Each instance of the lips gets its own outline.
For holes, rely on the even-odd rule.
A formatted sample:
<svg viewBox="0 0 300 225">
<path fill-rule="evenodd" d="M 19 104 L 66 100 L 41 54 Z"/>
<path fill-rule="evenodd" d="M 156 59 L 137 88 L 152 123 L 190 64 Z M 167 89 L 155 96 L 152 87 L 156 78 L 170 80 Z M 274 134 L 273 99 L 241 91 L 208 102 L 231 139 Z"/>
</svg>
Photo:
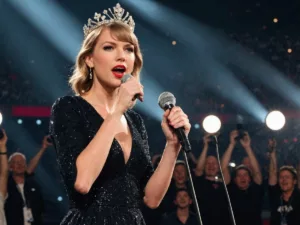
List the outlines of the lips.
<svg viewBox="0 0 300 225">
<path fill-rule="evenodd" d="M 122 78 L 125 73 L 126 69 L 127 68 L 123 65 L 118 65 L 114 67 L 113 66 L 112 73 L 113 73 L 115 77 L 120 78 Z"/>
</svg>

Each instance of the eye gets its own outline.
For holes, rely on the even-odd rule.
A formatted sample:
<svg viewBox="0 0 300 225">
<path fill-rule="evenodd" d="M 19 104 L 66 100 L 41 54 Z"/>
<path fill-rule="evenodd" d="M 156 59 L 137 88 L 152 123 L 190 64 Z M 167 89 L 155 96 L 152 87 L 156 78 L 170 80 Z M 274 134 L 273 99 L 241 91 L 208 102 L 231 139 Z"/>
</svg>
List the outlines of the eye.
<svg viewBox="0 0 300 225">
<path fill-rule="evenodd" d="M 134 47 L 128 47 L 127 46 L 126 51 L 133 53 L 131 52 L 134 52 Z"/>
<path fill-rule="evenodd" d="M 113 46 L 104 46 L 103 48 L 105 51 L 109 51 L 113 50 Z"/>
</svg>

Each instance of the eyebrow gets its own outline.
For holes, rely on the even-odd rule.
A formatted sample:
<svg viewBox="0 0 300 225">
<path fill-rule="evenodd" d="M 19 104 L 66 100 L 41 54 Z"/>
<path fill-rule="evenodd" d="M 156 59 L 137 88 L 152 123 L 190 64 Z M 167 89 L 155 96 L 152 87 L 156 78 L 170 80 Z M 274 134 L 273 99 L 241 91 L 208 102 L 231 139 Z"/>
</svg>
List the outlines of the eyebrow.
<svg viewBox="0 0 300 225">
<path fill-rule="evenodd" d="M 114 42 L 107 41 L 103 43 L 102 42 L 102 46 L 106 44 L 110 44 L 115 46 L 118 45 Z M 128 43 L 123 46 L 133 46 L 134 48 L 134 45 L 130 43 Z"/>
</svg>

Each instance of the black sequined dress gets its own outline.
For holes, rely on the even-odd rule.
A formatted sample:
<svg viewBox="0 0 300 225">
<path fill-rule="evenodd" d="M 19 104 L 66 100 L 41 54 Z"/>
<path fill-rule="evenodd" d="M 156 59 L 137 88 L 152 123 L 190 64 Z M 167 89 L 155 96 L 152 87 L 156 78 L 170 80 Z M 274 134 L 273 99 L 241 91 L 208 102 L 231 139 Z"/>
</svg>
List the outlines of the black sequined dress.
<svg viewBox="0 0 300 225">
<path fill-rule="evenodd" d="M 80 96 L 66 96 L 57 100 L 53 105 L 52 110 L 50 124 L 50 134 L 57 152 L 58 165 L 66 187 L 70 203 L 70 207 L 69 211 L 61 223 L 63 225 L 144 225 L 145 223 L 140 209 L 146 184 L 153 172 L 149 151 L 147 135 L 143 122 L 140 116 L 132 110 L 128 110 L 125 114 L 132 136 L 132 148 L 130 156 L 127 163 L 125 163 L 123 152 L 118 142 L 114 139 L 106 162 L 99 176 L 94 183 L 88 194 L 84 195 L 79 193 L 74 189 L 74 185 L 76 176 L 76 159 L 81 152 L 93 138 L 104 120 L 91 105 Z"/>
</svg>

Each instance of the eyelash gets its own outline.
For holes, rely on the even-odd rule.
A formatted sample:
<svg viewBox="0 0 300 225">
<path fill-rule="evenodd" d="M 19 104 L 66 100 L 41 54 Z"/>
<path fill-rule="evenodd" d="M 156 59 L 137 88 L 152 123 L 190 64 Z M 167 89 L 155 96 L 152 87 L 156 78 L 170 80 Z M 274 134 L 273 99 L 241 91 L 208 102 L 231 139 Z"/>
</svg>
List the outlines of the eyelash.
<svg viewBox="0 0 300 225">
<path fill-rule="evenodd" d="M 106 51 L 112 50 L 113 48 L 113 46 L 105 46 L 102 48 Z M 126 51 L 131 52 L 131 53 L 134 52 L 134 48 L 133 47 L 130 47 L 126 48 Z"/>
</svg>

